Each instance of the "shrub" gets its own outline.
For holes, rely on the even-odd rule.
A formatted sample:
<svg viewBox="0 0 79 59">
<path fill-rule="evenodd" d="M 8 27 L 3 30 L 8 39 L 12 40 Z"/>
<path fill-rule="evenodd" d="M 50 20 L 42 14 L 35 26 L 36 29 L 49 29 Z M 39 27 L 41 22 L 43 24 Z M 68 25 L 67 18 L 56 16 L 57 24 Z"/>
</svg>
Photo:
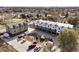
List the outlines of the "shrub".
<svg viewBox="0 0 79 59">
<path fill-rule="evenodd" d="M 75 30 L 71 29 L 68 29 L 60 33 L 58 39 L 59 37 L 59 41 L 60 47 L 62 50 L 63 51 L 68 52 L 73 51 L 76 47 L 78 36 L 78 35 Z"/>
</svg>

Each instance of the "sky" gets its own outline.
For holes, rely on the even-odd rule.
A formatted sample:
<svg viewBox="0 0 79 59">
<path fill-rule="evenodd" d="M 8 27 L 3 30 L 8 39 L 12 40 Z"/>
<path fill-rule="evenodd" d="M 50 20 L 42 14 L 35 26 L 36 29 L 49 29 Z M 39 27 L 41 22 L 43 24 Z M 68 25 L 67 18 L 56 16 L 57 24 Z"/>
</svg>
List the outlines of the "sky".
<svg viewBox="0 0 79 59">
<path fill-rule="evenodd" d="M 79 1 L 77 0 L 0 0 L 0 6 L 39 6 L 37 7 L 42 6 L 47 6 L 45 7 L 54 6 L 79 6 Z"/>
</svg>

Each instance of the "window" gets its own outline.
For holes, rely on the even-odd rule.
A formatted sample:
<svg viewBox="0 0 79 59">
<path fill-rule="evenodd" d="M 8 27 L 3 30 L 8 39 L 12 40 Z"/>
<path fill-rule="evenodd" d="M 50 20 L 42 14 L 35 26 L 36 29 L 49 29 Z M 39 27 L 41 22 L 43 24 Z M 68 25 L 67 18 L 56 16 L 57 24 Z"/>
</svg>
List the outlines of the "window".
<svg viewBox="0 0 79 59">
<path fill-rule="evenodd" d="M 57 28 L 59 26 L 56 24 L 55 23 L 54 28 Z"/>
<path fill-rule="evenodd" d="M 23 23 L 24 26 L 27 26 L 25 25 L 27 24 Z"/>
<path fill-rule="evenodd" d="M 50 27 L 49 24 L 48 27 Z"/>
<path fill-rule="evenodd" d="M 47 23 L 44 24 L 47 25 Z"/>
<path fill-rule="evenodd" d="M 60 26 L 58 29 L 60 30 Z"/>
<path fill-rule="evenodd" d="M 52 26 L 52 24 L 49 25 Z"/>
<path fill-rule="evenodd" d="M 19 24 L 19 27 L 21 27 L 21 24 Z"/>
<path fill-rule="evenodd" d="M 61 27 L 64 28 L 64 26 Z"/>
<path fill-rule="evenodd" d="M 70 27 L 67 28 L 70 29 Z"/>
<path fill-rule="evenodd" d="M 42 24 L 43 24 L 43 22 L 39 23 Z"/>
<path fill-rule="evenodd" d="M 39 23 L 39 21 L 36 22 Z"/>
<path fill-rule="evenodd" d="M 15 25 L 13 25 L 13 29 L 15 29 Z"/>
<path fill-rule="evenodd" d="M 54 29 L 54 25 L 52 28 Z"/>
</svg>

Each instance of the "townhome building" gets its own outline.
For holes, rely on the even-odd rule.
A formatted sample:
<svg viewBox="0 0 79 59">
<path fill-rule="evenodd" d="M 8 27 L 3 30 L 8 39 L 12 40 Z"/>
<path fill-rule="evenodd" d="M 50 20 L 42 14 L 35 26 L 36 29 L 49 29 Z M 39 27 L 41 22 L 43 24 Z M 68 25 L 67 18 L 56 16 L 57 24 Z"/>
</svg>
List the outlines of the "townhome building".
<svg viewBox="0 0 79 59">
<path fill-rule="evenodd" d="M 58 33 L 58 34 L 66 29 L 73 28 L 73 25 L 69 24 L 62 23 L 49 21 L 43 20 L 36 20 L 35 24 L 35 28 L 38 29 L 49 32 L 54 33 Z"/>
<path fill-rule="evenodd" d="M 23 23 L 13 24 L 8 24 L 6 25 L 7 29 L 6 29 L 9 34 L 14 35 L 15 35 L 28 30 L 28 24 L 25 22 L 21 22 Z"/>
</svg>

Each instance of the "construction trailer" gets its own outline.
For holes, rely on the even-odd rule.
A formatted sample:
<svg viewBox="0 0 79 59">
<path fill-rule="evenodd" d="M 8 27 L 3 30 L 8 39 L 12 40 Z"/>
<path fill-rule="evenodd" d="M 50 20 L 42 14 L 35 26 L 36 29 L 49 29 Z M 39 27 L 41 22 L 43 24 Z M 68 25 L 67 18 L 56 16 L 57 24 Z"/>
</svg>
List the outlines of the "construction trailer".
<svg viewBox="0 0 79 59">
<path fill-rule="evenodd" d="M 49 21 L 43 20 L 36 20 L 35 23 L 35 28 L 38 29 L 49 32 L 58 34 L 66 29 L 72 29 L 73 27 L 73 25 L 69 24 L 62 23 Z"/>
<path fill-rule="evenodd" d="M 13 24 L 7 24 L 6 26 L 7 28 L 6 29 L 8 33 L 12 36 L 14 36 L 23 32 L 28 30 L 28 26 L 27 22 L 21 22 L 23 23 Z"/>
</svg>

